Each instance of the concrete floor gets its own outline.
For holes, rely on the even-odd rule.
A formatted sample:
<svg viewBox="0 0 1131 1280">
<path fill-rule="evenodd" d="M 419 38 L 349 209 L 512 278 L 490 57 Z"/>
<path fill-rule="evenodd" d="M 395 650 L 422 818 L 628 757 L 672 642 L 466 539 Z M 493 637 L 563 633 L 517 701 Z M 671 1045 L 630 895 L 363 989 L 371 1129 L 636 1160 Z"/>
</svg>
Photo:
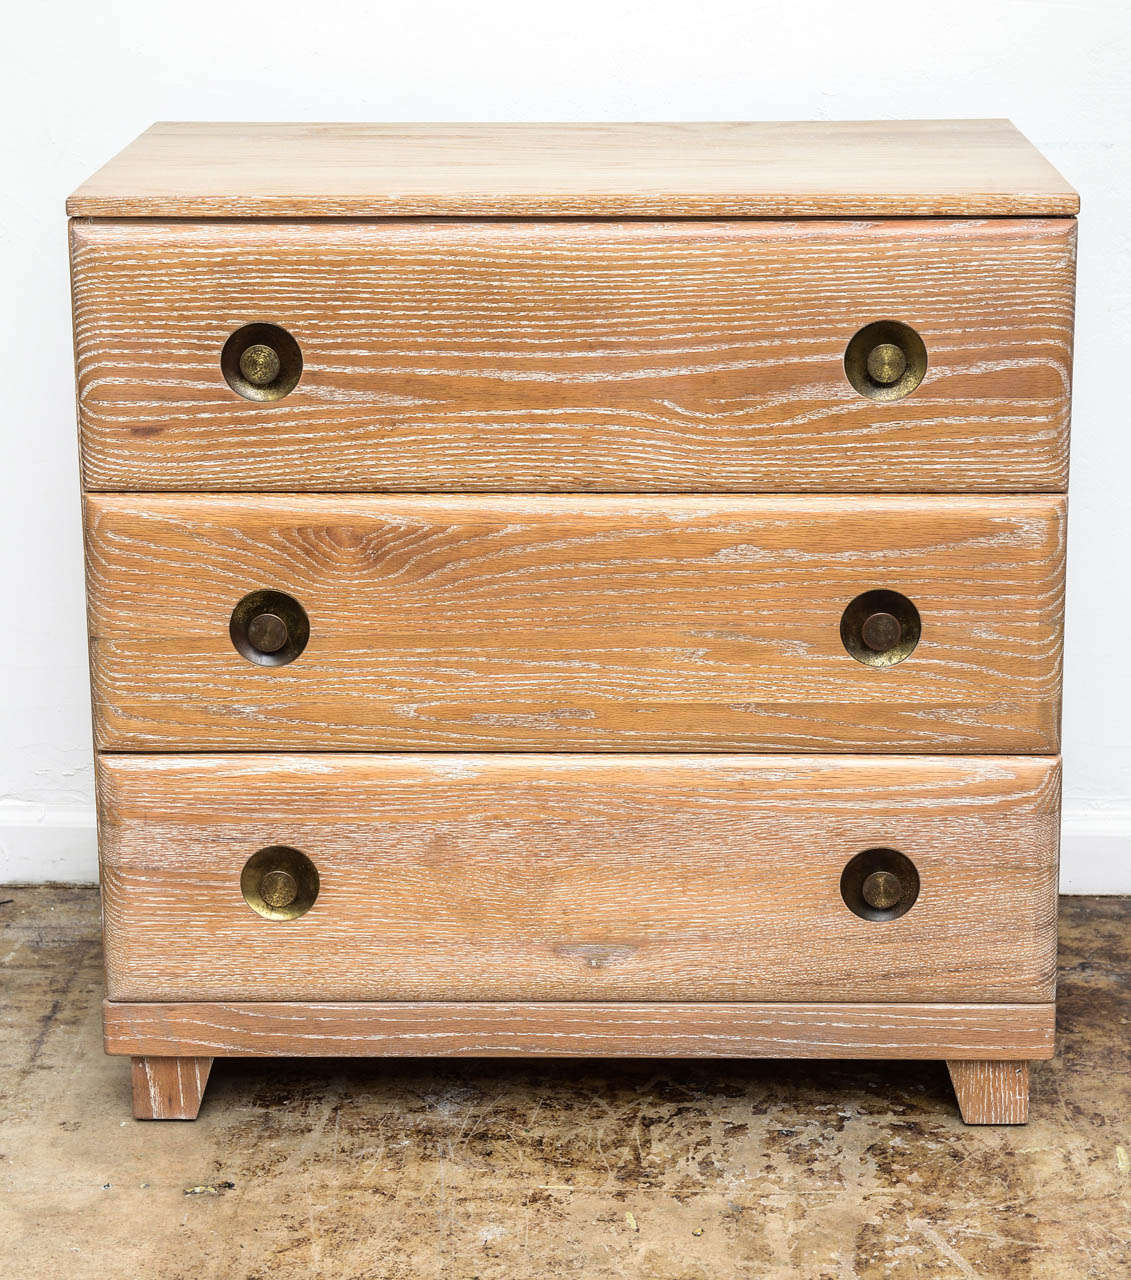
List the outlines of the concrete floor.
<svg viewBox="0 0 1131 1280">
<path fill-rule="evenodd" d="M 7 1280 L 128 1277 L 132 1280 L 285 1280 L 290 1277 L 399 1280 L 645 1277 L 666 1280 L 1013 1278 L 1131 1277 L 1131 899 L 1067 899 L 1062 906 L 1059 1057 L 1033 1068 L 1033 1119 L 1025 1128 L 967 1129 L 960 1124 L 942 1063 L 218 1061 L 197 1123 L 138 1123 L 129 1119 L 128 1064 L 100 1052 L 98 907 L 95 890 L 54 887 L 0 890 L 4 1030 L 0 1048 L 0 1265 Z"/>
</svg>

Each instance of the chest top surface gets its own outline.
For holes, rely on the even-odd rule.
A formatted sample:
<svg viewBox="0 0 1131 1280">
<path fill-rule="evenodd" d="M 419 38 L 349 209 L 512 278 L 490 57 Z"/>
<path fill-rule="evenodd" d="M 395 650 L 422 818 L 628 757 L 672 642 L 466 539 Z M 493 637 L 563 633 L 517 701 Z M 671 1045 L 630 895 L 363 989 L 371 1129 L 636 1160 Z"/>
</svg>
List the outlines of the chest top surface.
<svg viewBox="0 0 1131 1280">
<path fill-rule="evenodd" d="M 1072 216 L 1079 210 L 1076 192 L 1008 120 L 941 121 L 527 124 L 161 123 L 152 126 L 73 193 L 66 206 L 70 216 L 123 218 L 328 217 L 742 217 Z"/>
</svg>

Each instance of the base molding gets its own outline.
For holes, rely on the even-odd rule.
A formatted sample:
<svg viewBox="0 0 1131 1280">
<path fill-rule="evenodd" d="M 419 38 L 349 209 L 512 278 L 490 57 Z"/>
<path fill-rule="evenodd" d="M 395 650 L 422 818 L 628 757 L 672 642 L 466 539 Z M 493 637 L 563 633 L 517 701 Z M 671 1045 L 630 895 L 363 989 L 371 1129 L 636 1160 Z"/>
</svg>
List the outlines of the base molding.
<svg viewBox="0 0 1131 1280">
<path fill-rule="evenodd" d="M 103 1009 L 107 1053 L 146 1057 L 289 1056 L 675 1057 L 862 1058 L 989 1060 L 1050 1058 L 1054 1052 L 1054 1004 L 903 1004 L 687 1002 L 194 1002 L 141 1003 L 106 1001 Z"/>
</svg>

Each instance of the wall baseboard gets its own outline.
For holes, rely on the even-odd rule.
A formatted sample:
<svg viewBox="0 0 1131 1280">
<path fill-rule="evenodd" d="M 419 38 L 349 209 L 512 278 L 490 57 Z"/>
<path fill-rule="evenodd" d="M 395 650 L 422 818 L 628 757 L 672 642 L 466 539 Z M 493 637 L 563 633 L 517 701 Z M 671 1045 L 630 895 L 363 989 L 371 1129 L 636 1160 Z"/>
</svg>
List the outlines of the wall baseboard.
<svg viewBox="0 0 1131 1280">
<path fill-rule="evenodd" d="M 0 807 L 0 883 L 39 883 L 56 881 L 67 883 L 96 883 L 98 876 L 97 841 L 94 808 L 52 807 L 19 804 Z"/>
<path fill-rule="evenodd" d="M 1060 892 L 1070 894 L 1131 894 L 1131 809 L 1082 810 L 1065 808 L 1062 822 L 1060 869 Z"/>
<path fill-rule="evenodd" d="M 97 879 L 97 848 L 94 810 L 83 808 L 46 808 L 29 804 L 0 807 L 0 883 L 95 883 Z M 1063 818 L 1060 890 L 1070 894 L 1131 894 L 1131 809 L 1066 810 Z"/>
</svg>

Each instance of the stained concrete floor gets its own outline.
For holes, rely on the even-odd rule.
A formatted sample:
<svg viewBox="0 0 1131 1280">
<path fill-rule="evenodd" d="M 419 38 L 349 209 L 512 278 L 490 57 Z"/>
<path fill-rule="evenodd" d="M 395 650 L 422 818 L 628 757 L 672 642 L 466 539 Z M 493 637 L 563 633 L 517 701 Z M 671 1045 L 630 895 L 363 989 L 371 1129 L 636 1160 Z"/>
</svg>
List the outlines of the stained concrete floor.
<svg viewBox="0 0 1131 1280">
<path fill-rule="evenodd" d="M 1131 1277 L 1131 899 L 1065 899 L 1062 907 L 1059 1057 L 1034 1067 L 1032 1121 L 1024 1128 L 968 1129 L 959 1122 L 942 1063 L 729 1062 L 218 1061 L 197 1123 L 136 1123 L 129 1118 L 127 1062 L 101 1054 L 99 1015 L 102 980 L 95 890 L 43 887 L 0 890 L 4 1033 L 0 1046 L 0 1267 L 7 1279 L 287 1280 L 291 1277 L 399 1280 L 641 1277 L 656 1280 L 1047 1278 Z"/>
</svg>

